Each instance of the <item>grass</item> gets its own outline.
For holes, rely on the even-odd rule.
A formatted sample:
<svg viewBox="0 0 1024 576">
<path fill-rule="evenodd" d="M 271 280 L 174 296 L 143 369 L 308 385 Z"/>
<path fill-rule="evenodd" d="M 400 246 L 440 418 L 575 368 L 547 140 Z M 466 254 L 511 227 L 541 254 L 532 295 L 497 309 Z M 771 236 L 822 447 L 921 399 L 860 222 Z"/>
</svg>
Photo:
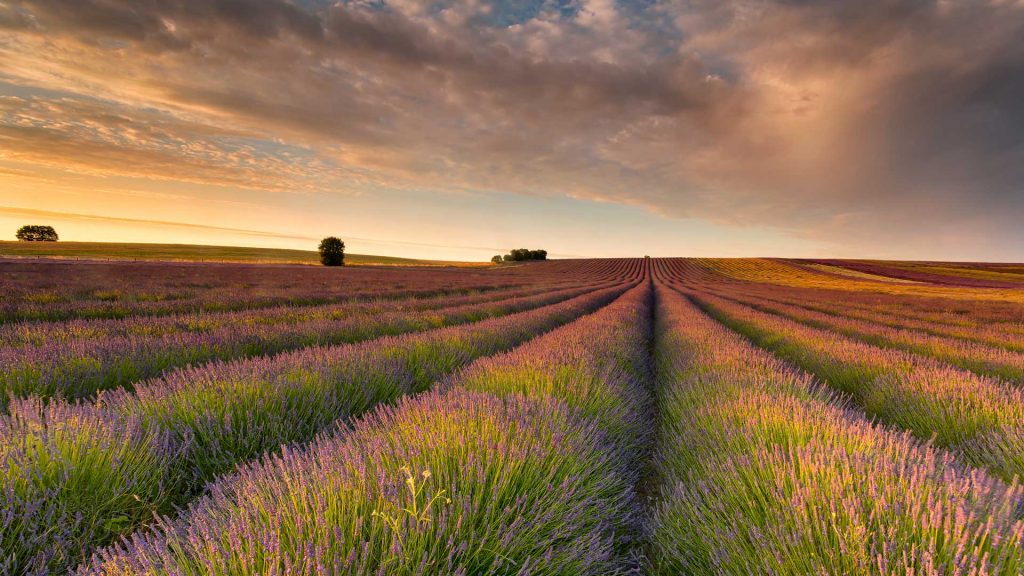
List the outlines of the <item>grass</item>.
<svg viewBox="0 0 1024 576">
<path fill-rule="evenodd" d="M 264 263 L 319 265 L 319 254 L 315 251 L 286 249 L 178 244 L 120 243 L 96 242 L 34 242 L 0 241 L 0 256 L 116 260 L 145 260 L 164 261 Z M 345 261 L 347 265 L 432 266 L 491 266 L 490 262 L 459 262 L 435 260 L 426 260 L 376 255 L 346 254 Z"/>
</svg>

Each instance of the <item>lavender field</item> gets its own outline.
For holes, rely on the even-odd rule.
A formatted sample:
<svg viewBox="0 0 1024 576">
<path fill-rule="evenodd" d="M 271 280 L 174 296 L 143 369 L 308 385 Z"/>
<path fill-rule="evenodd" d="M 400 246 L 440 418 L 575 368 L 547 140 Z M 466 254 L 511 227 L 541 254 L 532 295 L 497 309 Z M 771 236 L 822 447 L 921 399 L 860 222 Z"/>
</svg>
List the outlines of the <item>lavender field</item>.
<svg viewBox="0 0 1024 576">
<path fill-rule="evenodd" d="M 829 260 L 645 258 L 549 261 L 494 268 L 318 268 L 259 265 L 0 261 L 0 575 L 202 575 L 747 574 L 1012 575 L 1024 573 L 1024 290 L 1024 266 Z"/>
</svg>

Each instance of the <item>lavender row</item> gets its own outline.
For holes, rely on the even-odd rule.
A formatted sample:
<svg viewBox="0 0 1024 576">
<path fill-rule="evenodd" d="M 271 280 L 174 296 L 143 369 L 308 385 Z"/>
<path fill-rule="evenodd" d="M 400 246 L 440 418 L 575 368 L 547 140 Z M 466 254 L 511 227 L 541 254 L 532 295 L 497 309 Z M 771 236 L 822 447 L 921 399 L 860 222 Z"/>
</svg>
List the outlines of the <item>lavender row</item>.
<svg viewBox="0 0 1024 576">
<path fill-rule="evenodd" d="M 218 482 L 178 520 L 164 520 L 153 533 L 136 533 L 129 541 L 106 550 L 79 573 L 104 575 L 137 574 L 213 575 L 228 574 L 623 574 L 632 568 L 639 504 L 634 490 L 639 446 L 650 438 L 649 397 L 647 388 L 650 288 L 646 282 L 601 311 L 547 334 L 508 354 L 476 362 L 438 390 L 378 410 L 348 431 L 323 437 L 306 450 L 284 452 Z"/>
<path fill-rule="evenodd" d="M 765 295 L 786 295 L 810 302 L 835 304 L 863 311 L 883 313 L 942 326 L 973 328 L 993 327 L 1011 334 L 1021 334 L 1024 329 L 1024 309 L 1019 302 L 1007 300 L 972 299 L 973 294 L 969 289 L 957 292 L 960 297 L 942 297 L 919 294 L 889 294 L 867 291 L 835 290 L 782 287 L 768 285 L 762 286 L 746 286 Z"/>
<path fill-rule="evenodd" d="M 239 265 L 156 263 L 99 263 L 55 261 L 33 262 L 0 261 L 0 321 L 35 320 L 60 320 L 74 318 L 118 318 L 139 315 L 157 315 L 185 312 L 212 312 L 250 309 L 284 305 L 316 305 L 349 300 L 451 293 L 462 290 L 493 289 L 542 281 L 548 274 L 529 269 L 500 276 L 482 270 L 450 269 L 420 270 L 367 268 L 332 269 L 298 266 Z"/>
<path fill-rule="evenodd" d="M 947 264 L 943 267 L 941 263 L 894 263 L 865 261 L 820 259 L 811 262 L 840 267 L 859 272 L 875 275 L 931 284 L 978 288 L 1021 288 L 1020 276 L 1015 275 L 1002 280 L 986 276 L 981 266 L 972 267 L 967 263 Z M 988 275 L 995 276 L 990 269 Z M 981 277 L 971 277 L 976 274 Z M 961 267 L 958 271 L 957 266 Z"/>
<path fill-rule="evenodd" d="M 650 558 L 652 574 L 785 574 L 789 575 L 850 574 L 1018 574 L 1024 571 L 1024 527 L 1016 515 L 1024 501 L 1023 491 L 958 463 L 953 456 L 874 424 L 818 386 L 811 379 L 708 318 L 677 294 L 660 287 L 656 343 L 661 421 L 655 464 L 661 496 L 652 517 Z"/>
<path fill-rule="evenodd" d="M 585 259 L 569 260 L 563 259 L 529 263 L 524 265 L 504 266 L 492 271 L 496 274 L 515 276 L 521 274 L 546 275 L 553 279 L 560 277 L 587 278 L 596 278 L 604 280 L 633 281 L 643 279 L 647 265 L 644 259 L 636 258 L 603 258 L 599 259 Z"/>
<path fill-rule="evenodd" d="M 767 288 L 740 290 L 730 286 L 729 294 L 780 304 L 797 306 L 806 310 L 853 319 L 896 329 L 918 331 L 932 336 L 959 339 L 1017 352 L 1024 352 L 1024 325 L 1016 322 L 1001 321 L 971 316 L 969 312 L 955 313 L 934 311 L 926 313 L 914 311 L 914 307 L 926 305 L 919 302 L 911 306 L 909 301 L 917 299 L 905 298 L 903 303 L 885 303 L 863 304 L 849 298 L 823 297 L 772 287 Z"/>
<path fill-rule="evenodd" d="M 206 482 L 239 464 L 286 444 L 307 441 L 337 420 L 428 387 L 433 381 L 478 357 L 502 351 L 608 303 L 625 290 L 625 286 L 604 289 L 547 307 L 463 326 L 345 346 L 309 348 L 277 357 L 220 363 L 180 370 L 138 387 L 134 393 L 121 390 L 105 394 L 94 404 L 70 405 L 62 401 L 16 401 L 10 406 L 11 415 L 0 420 L 0 457 L 3 473 L 0 542 L 5 553 L 0 574 L 40 574 L 66 569 L 90 550 L 151 521 L 153 513 L 163 513 L 191 498 Z"/>
<path fill-rule="evenodd" d="M 713 291 L 718 295 L 772 314 L 776 314 L 813 327 L 829 330 L 875 345 L 900 349 L 933 357 L 958 367 L 981 374 L 1003 379 L 1019 384 L 1024 383 L 1024 353 L 960 338 L 936 335 L 924 331 L 893 327 L 874 322 L 811 310 L 798 306 L 768 301 L 762 298 L 744 296 L 731 291 Z"/>
<path fill-rule="evenodd" d="M 304 306 L 377 299 L 464 293 L 468 291 L 521 287 L 571 280 L 586 282 L 609 282 L 639 279 L 641 263 L 638 259 L 557 261 L 491 269 L 453 268 L 385 268 L 363 267 L 329 268 L 304 266 L 117 262 L 103 263 L 55 261 L 28 262 L 0 260 L 0 323 L 24 320 L 61 320 L 77 318 L 120 318 L 139 315 L 162 315 L 186 312 L 217 312 L 281 306 Z"/>
<path fill-rule="evenodd" d="M 227 326 L 241 326 L 252 323 L 263 325 L 291 324 L 312 320 L 340 320 L 353 313 L 393 309 L 416 311 L 439 307 L 451 302 L 459 304 L 513 296 L 523 296 L 558 289 L 600 284 L 567 280 L 523 287 L 519 286 L 473 290 L 461 289 L 441 294 L 410 295 L 404 298 L 381 298 L 305 306 L 277 306 L 239 311 L 178 313 L 159 316 L 139 316 L 111 319 L 78 319 L 50 322 L 19 322 L 0 325 L 0 348 L 27 348 L 55 343 L 67 345 L 79 340 L 168 336 L 179 333 L 206 332 Z"/>
<path fill-rule="evenodd" d="M 945 295 L 940 296 L 927 292 L 927 286 L 903 285 L 896 294 L 884 291 L 894 287 L 881 283 L 880 290 L 862 289 L 815 288 L 808 286 L 778 285 L 754 282 L 725 282 L 726 278 L 700 277 L 692 270 L 673 264 L 676 278 L 691 277 L 702 284 L 725 285 L 732 289 L 743 289 L 751 295 L 769 297 L 784 296 L 800 302 L 831 303 L 843 308 L 882 313 L 901 318 L 909 318 L 937 325 L 961 327 L 969 329 L 988 328 L 1019 336 L 1024 332 L 1024 306 L 1014 300 L 1011 292 L 991 294 L 969 289 L 945 290 Z"/>
<path fill-rule="evenodd" d="M 956 452 L 970 464 L 987 468 L 1007 480 L 1024 477 L 1024 391 L 1007 383 L 954 368 L 938 360 L 897 350 L 875 347 L 832 332 L 811 327 L 707 294 L 693 293 L 693 297 L 714 316 L 759 344 L 817 376 L 839 391 L 846 394 L 871 416 L 910 431 L 919 438 Z"/>
<path fill-rule="evenodd" d="M 550 303 L 584 293 L 594 287 L 582 286 L 529 296 L 504 293 L 430 300 L 421 310 L 412 309 L 405 301 L 362 307 L 301 308 L 267 319 L 258 311 L 231 314 L 227 319 L 212 318 L 207 325 L 203 315 L 194 316 L 181 326 L 174 322 L 166 326 L 163 317 L 152 325 L 146 318 L 130 322 L 141 333 L 153 327 L 154 335 L 119 336 L 99 333 L 90 338 L 52 341 L 40 346 L 0 348 L 0 364 L 6 367 L 0 374 L 0 410 L 9 396 L 22 397 L 33 395 L 74 399 L 91 397 L 99 391 L 123 387 L 144 379 L 155 377 L 170 369 L 211 361 L 272 354 L 309 346 L 348 343 L 379 336 L 417 331 L 470 321 Z"/>
</svg>

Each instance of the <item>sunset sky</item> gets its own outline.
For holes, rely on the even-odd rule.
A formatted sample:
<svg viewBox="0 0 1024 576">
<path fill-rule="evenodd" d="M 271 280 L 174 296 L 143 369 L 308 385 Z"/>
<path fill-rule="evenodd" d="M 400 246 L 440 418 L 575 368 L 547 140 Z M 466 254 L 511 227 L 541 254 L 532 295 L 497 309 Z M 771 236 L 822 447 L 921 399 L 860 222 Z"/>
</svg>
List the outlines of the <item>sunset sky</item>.
<svg viewBox="0 0 1024 576">
<path fill-rule="evenodd" d="M 21 224 L 52 224 L 65 240 L 170 242 L 312 248 L 329 233 L 344 237 L 351 252 L 478 261 L 519 246 L 546 248 L 555 257 L 648 255 L 772 255 L 1024 261 L 1024 1 L 1020 0 L 664 0 L 341 0 L 0 0 L 0 238 L 11 239 Z"/>
</svg>

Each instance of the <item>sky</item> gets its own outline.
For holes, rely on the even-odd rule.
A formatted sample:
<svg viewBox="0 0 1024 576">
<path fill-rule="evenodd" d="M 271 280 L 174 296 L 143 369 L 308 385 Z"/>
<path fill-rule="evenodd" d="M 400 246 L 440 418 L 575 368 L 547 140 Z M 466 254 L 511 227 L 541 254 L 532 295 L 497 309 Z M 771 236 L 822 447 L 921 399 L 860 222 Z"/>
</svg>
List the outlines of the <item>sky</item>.
<svg viewBox="0 0 1024 576">
<path fill-rule="evenodd" d="M 554 257 L 651 256 L 781 256 L 1024 261 L 1024 0 L 339 0 L 0 0 L 0 238 L 11 239 L 21 224 L 51 224 L 65 240 L 200 243 L 313 249 L 323 235 L 341 236 L 350 252 L 479 261 L 517 247 L 546 248 Z"/>
</svg>

